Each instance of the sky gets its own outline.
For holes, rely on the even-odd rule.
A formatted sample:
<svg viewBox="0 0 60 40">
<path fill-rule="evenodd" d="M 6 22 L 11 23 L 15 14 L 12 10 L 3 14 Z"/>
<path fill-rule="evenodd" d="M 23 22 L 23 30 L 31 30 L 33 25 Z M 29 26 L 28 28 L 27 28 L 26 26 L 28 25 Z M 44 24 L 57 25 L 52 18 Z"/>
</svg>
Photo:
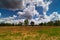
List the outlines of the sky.
<svg viewBox="0 0 60 40">
<path fill-rule="evenodd" d="M 55 11 L 59 13 L 60 13 L 60 0 L 52 0 L 52 2 L 49 7 L 49 10 L 47 14 L 49 15 L 53 12 Z"/>
<path fill-rule="evenodd" d="M 33 1 L 29 0 L 30 1 L 26 0 L 21 1 L 23 0 L 9 0 L 3 1 L 5 0 L 0 0 L 0 23 L 4 22 L 5 23 L 17 23 L 22 22 L 26 19 L 30 20 L 29 21 L 29 22 L 34 21 L 35 23 L 36 24 L 43 23 L 47 22 L 46 23 L 50 21 L 60 20 L 60 0 L 31 0 Z"/>
</svg>

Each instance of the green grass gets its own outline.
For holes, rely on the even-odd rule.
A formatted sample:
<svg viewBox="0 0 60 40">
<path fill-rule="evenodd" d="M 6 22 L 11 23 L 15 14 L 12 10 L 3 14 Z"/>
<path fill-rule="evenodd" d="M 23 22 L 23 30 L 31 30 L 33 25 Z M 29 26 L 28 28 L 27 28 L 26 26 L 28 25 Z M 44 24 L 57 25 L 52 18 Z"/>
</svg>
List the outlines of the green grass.
<svg viewBox="0 0 60 40">
<path fill-rule="evenodd" d="M 40 36 L 36 36 L 35 38 L 34 36 L 34 40 L 39 40 L 40 38 Z"/>
<path fill-rule="evenodd" d="M 22 36 L 22 33 L 21 32 L 17 32 L 15 33 L 11 33 L 8 35 L 13 36 Z"/>
<path fill-rule="evenodd" d="M 51 28 L 47 30 L 38 30 L 37 33 L 42 34 L 47 34 L 49 36 L 60 36 L 60 28 Z"/>
<path fill-rule="evenodd" d="M 30 36 L 27 36 L 21 40 L 40 40 L 40 36 L 36 36 L 34 37 Z"/>
<path fill-rule="evenodd" d="M 25 40 L 29 40 L 34 39 L 30 36 L 28 36 L 23 39 Z"/>
<path fill-rule="evenodd" d="M 47 29 L 44 29 L 42 28 L 42 29 L 35 29 L 33 27 L 30 27 L 33 28 L 33 29 L 30 30 L 29 28 L 28 30 L 24 30 L 28 32 L 26 34 L 22 34 L 26 32 L 23 32 L 20 30 L 14 33 L 13 31 L 11 32 L 10 29 L 9 30 L 7 29 L 7 30 L 3 30 L 3 32 L 0 32 L 0 40 L 14 40 L 15 38 L 16 40 L 40 40 L 40 38 L 42 38 L 41 40 L 43 39 L 47 39 L 51 37 L 57 37 L 57 39 L 56 40 L 60 40 L 60 27 L 47 28 Z M 37 36 L 33 37 L 33 34 Z M 38 35 L 36 35 L 37 33 Z M 25 35 L 27 36 L 25 37 Z M 11 37 L 13 37 L 12 39 Z M 21 28 L 20 28 L 21 29 Z M 12 29 L 11 30 L 12 30 Z M 29 30 L 29 31 L 28 30 Z M 44 35 L 43 34 L 44 34 Z M 45 35 L 46 34 L 46 35 Z M 43 37 L 42 37 L 43 36 Z"/>
</svg>

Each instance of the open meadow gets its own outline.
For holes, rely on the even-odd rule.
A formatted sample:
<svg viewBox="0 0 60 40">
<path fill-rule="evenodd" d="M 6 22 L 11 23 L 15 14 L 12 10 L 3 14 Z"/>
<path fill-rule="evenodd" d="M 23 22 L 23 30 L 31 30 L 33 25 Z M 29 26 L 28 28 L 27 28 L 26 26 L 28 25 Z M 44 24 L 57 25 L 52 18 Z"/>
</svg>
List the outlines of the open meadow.
<svg viewBox="0 0 60 40">
<path fill-rule="evenodd" d="M 0 40 L 60 40 L 60 27 L 56 26 L 55 27 L 51 26 L 3 26 L 5 27 L 1 26 L 0 27 Z"/>
</svg>

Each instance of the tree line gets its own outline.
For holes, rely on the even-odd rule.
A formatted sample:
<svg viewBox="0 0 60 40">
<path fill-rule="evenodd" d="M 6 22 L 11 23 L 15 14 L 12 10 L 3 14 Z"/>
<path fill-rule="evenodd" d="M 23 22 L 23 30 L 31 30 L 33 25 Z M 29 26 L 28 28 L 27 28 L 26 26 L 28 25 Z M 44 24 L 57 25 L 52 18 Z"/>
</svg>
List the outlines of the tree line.
<svg viewBox="0 0 60 40">
<path fill-rule="evenodd" d="M 0 26 L 23 26 L 24 25 L 25 26 L 60 26 L 60 21 L 59 20 L 55 21 L 51 21 L 47 23 L 39 23 L 38 25 L 34 25 L 36 24 L 32 21 L 31 20 L 30 25 L 29 24 L 29 22 L 27 18 L 24 22 L 25 23 L 19 22 L 18 24 L 14 24 L 6 23 L 0 23 Z"/>
</svg>

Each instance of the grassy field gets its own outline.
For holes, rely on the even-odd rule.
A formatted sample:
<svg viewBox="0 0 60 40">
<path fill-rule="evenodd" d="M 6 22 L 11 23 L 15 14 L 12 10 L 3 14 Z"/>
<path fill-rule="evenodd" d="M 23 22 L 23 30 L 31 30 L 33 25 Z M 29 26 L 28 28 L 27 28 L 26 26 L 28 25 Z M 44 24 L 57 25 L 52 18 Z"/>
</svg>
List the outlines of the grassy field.
<svg viewBox="0 0 60 40">
<path fill-rule="evenodd" d="M 58 26 L 55 27 L 51 26 L 11 26 L 7 27 L 9 26 L 2 27 L 4 26 L 0 26 L 0 40 L 60 40 L 60 27 L 56 27 Z"/>
</svg>

